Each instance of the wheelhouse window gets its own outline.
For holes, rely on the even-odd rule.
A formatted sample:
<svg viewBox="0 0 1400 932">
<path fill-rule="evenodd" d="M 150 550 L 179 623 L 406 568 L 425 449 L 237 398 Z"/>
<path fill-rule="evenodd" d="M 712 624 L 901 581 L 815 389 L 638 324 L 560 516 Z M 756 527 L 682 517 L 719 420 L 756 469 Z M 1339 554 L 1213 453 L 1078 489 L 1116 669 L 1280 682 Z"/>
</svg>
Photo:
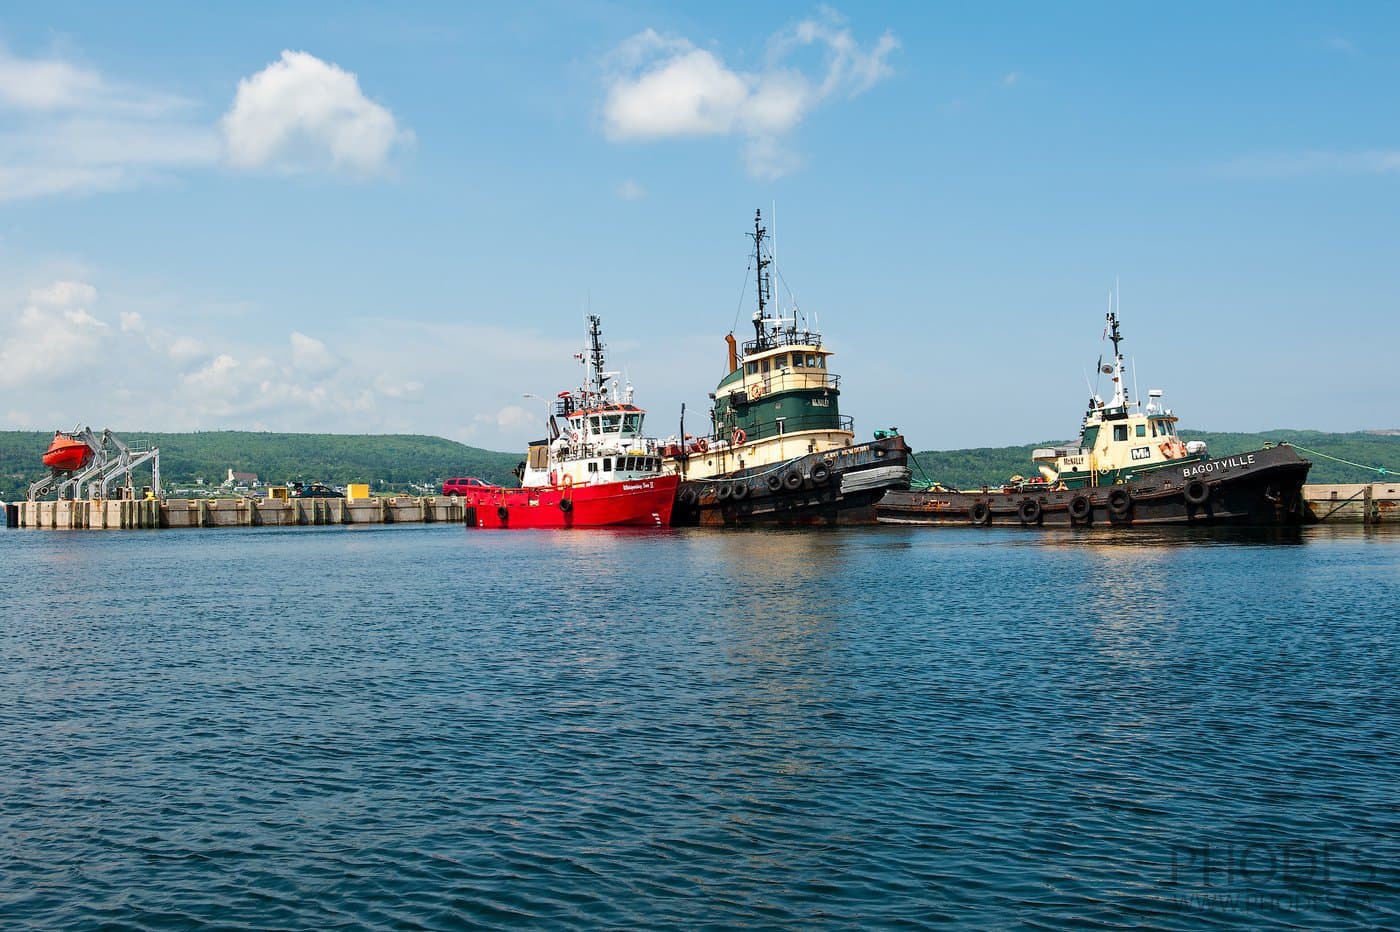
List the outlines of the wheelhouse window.
<svg viewBox="0 0 1400 932">
<path fill-rule="evenodd" d="M 800 368 L 804 367 L 804 358 L 802 354 L 797 353 L 793 353 L 792 358 L 794 368 Z"/>
<path fill-rule="evenodd" d="M 1146 425 L 1142 424 L 1136 425 L 1135 433 L 1137 437 L 1146 437 Z"/>
<path fill-rule="evenodd" d="M 611 414 L 602 416 L 602 425 L 604 433 L 613 433 L 618 431 L 621 423 L 621 415 L 615 414 Z"/>
<path fill-rule="evenodd" d="M 642 421 L 642 415 L 639 413 L 631 413 L 624 416 L 624 432 L 634 435 L 640 433 Z"/>
<path fill-rule="evenodd" d="M 769 373 L 771 368 L 769 359 L 762 359 L 761 362 L 761 372 L 765 375 Z"/>
<path fill-rule="evenodd" d="M 814 354 L 806 354 L 806 366 L 809 368 L 817 368 L 817 356 Z"/>
<path fill-rule="evenodd" d="M 1128 438 L 1128 430 L 1127 425 L 1114 425 L 1114 441 L 1126 441 Z"/>
<path fill-rule="evenodd" d="M 587 470 L 594 473 L 598 472 L 598 463 L 595 461 L 590 461 L 587 465 Z"/>
<path fill-rule="evenodd" d="M 758 373 L 758 362 L 747 362 L 745 365 L 746 374 L 750 375 L 754 375 Z"/>
<path fill-rule="evenodd" d="M 612 472 L 612 459 L 609 457 L 605 457 L 602 462 L 602 472 Z"/>
<path fill-rule="evenodd" d="M 780 354 L 773 358 L 773 364 L 775 369 L 781 369 L 787 367 L 788 363 L 788 359 L 787 354 Z"/>
<path fill-rule="evenodd" d="M 818 355 L 817 360 L 818 368 L 825 369 L 825 361 L 826 357 Z"/>
<path fill-rule="evenodd" d="M 601 434 L 601 424 L 599 416 L 591 416 L 589 419 L 590 433 L 595 436 Z"/>
</svg>

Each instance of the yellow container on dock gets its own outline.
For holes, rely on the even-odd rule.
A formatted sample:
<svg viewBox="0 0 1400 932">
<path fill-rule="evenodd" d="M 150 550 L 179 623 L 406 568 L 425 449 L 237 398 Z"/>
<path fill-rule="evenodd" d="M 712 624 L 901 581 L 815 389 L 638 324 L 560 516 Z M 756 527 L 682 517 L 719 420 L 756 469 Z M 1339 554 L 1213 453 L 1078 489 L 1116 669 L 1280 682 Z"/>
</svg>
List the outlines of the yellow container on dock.
<svg viewBox="0 0 1400 932">
<path fill-rule="evenodd" d="M 268 489 L 268 494 L 267 498 L 270 500 L 289 500 L 289 489 L 285 486 L 270 486 Z"/>
<path fill-rule="evenodd" d="M 346 490 L 346 498 L 351 501 L 360 500 L 365 500 L 370 499 L 369 484 L 358 484 L 352 483 L 347 485 Z"/>
</svg>

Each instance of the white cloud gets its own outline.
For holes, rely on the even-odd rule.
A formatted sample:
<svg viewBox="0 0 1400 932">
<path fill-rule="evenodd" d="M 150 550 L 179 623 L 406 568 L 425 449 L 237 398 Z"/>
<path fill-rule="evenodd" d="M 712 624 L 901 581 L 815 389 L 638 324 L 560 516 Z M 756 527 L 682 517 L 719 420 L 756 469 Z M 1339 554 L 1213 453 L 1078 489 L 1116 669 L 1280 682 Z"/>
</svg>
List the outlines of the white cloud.
<svg viewBox="0 0 1400 932">
<path fill-rule="evenodd" d="M 391 111 L 363 95 L 356 76 L 303 51 L 283 51 L 281 59 L 239 83 L 234 103 L 221 122 L 230 163 L 243 168 L 270 167 L 299 170 L 327 168 L 368 175 L 383 170 L 393 147 L 411 142 L 413 135 L 400 129 Z"/>
<path fill-rule="evenodd" d="M 824 101 L 836 96 L 857 97 L 893 72 L 887 60 L 900 43 L 888 32 L 866 49 L 860 45 L 835 13 L 824 11 L 819 17 L 805 20 L 771 38 L 763 68 L 743 72 L 730 67 L 714 52 L 694 46 L 688 39 L 663 36 L 650 28 L 622 42 L 609 58 L 602 126 L 607 139 L 618 142 L 647 141 L 667 138 L 735 135 L 745 137 L 745 155 L 750 172 L 769 179 L 790 171 L 798 161 L 784 152 L 783 138 Z M 822 68 L 806 71 L 788 62 L 807 47 L 823 52 Z"/>
<path fill-rule="evenodd" d="M 519 405 L 507 405 L 491 415 L 478 415 L 476 420 L 489 424 L 498 430 L 507 432 L 528 429 L 538 430 L 542 425 L 542 418 L 540 412 L 528 410 Z"/>
<path fill-rule="evenodd" d="M 336 363 L 333 356 L 323 342 L 298 332 L 291 332 L 290 340 L 293 368 L 312 373 L 324 373 L 333 368 Z"/>
<path fill-rule="evenodd" d="M 357 319 L 317 337 L 267 327 L 257 308 L 248 311 L 247 326 L 229 327 L 227 315 L 177 296 L 109 294 L 75 274 L 21 291 L 0 308 L 0 396 L 4 402 L 2 427 L 70 428 L 75 422 L 133 430 L 257 429 L 349 433 L 423 433 L 441 435 L 498 450 L 516 450 L 541 434 L 547 404 L 520 399 L 528 391 L 547 399 L 580 379 L 583 371 L 573 357 L 585 338 L 582 323 L 565 333 L 438 321 Z M 640 380 L 649 402 L 669 367 Z M 424 347 L 490 347 L 490 352 L 425 352 Z M 618 364 L 637 362 L 634 350 L 615 346 Z"/>
<path fill-rule="evenodd" d="M 100 350 L 110 331 L 108 325 L 94 317 L 87 308 L 96 298 L 96 288 L 85 283 L 62 281 L 30 292 L 30 303 L 8 321 L 0 332 L 0 384 L 7 387 L 48 386 L 71 381 L 74 373 L 96 365 L 101 357 Z"/>
<path fill-rule="evenodd" d="M 179 361 L 191 360 L 203 356 L 207 352 L 203 343 L 196 339 L 186 336 L 177 336 L 165 343 L 162 348 L 164 353 L 174 360 Z"/>
<path fill-rule="evenodd" d="M 1225 173 L 1240 176 L 1271 178 L 1313 175 L 1379 175 L 1400 173 L 1400 150 L 1367 150 L 1350 152 L 1336 151 L 1307 151 L 1303 152 L 1259 154 L 1241 157 L 1223 166 Z"/>
<path fill-rule="evenodd" d="M 46 307 L 61 308 L 89 305 L 96 301 L 97 291 L 95 287 L 87 283 L 64 280 L 55 282 L 48 286 L 33 289 L 30 294 L 30 301 Z"/>
<path fill-rule="evenodd" d="M 93 68 L 57 57 L 19 58 L 0 46 L 0 146 L 0 201 L 129 189 L 186 172 L 228 164 L 239 168 L 326 169 L 362 176 L 382 170 L 392 147 L 412 141 L 412 134 L 399 128 L 391 112 L 361 94 L 356 76 L 303 52 L 284 52 L 280 60 L 240 82 L 232 104 L 218 126 L 192 117 L 199 104 L 172 94 L 112 81 Z"/>
<path fill-rule="evenodd" d="M 220 354 L 201 368 L 184 376 L 183 380 L 186 385 L 201 390 L 227 394 L 231 394 L 237 385 L 238 360 L 227 354 Z"/>
<path fill-rule="evenodd" d="M 57 58 L 24 58 L 16 56 L 0 45 L 0 110 L 10 110 L 47 113 L 104 111 L 128 114 L 154 116 L 184 106 L 187 102 L 176 96 L 142 89 L 109 81 L 94 68 Z"/>
<path fill-rule="evenodd" d="M 1018 71 L 1012 71 L 1003 76 L 1001 83 L 1007 87 L 1015 86 L 1021 80 L 1021 73 Z"/>
<path fill-rule="evenodd" d="M 181 117 L 193 104 L 177 96 L 112 82 L 92 68 L 57 58 L 19 58 L 0 48 L 0 113 L 8 113 L 7 128 L 0 132 L 0 202 L 59 194 L 114 190 L 150 181 L 169 168 L 207 164 L 218 158 L 218 140 L 212 129 L 187 122 Z"/>
<path fill-rule="evenodd" d="M 621 199 L 630 201 L 644 198 L 646 194 L 645 189 L 638 183 L 634 180 L 626 179 L 617 187 L 617 194 Z"/>
<path fill-rule="evenodd" d="M 49 110 L 73 108 L 105 92 L 105 86 L 99 74 L 90 69 L 59 60 L 23 59 L 14 57 L 5 48 L 0 48 L 0 107 L 28 110 Z"/>
</svg>

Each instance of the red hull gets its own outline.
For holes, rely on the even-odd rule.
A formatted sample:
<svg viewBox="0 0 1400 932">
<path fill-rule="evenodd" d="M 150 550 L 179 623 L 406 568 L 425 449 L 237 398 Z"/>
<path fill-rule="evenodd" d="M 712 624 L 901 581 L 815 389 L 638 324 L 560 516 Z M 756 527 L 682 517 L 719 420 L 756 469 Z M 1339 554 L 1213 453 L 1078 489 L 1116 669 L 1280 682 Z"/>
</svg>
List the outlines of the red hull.
<svg viewBox="0 0 1400 932">
<path fill-rule="evenodd" d="M 669 527 L 679 476 L 661 475 L 650 478 L 568 488 L 555 486 L 524 488 L 490 487 L 472 491 L 463 497 L 464 504 L 475 509 L 475 527 L 489 529 L 555 529 L 624 526 Z"/>
<path fill-rule="evenodd" d="M 86 444 L 56 434 L 49 448 L 42 457 L 42 464 L 57 471 L 72 471 L 81 468 L 91 457 L 92 451 Z"/>
</svg>

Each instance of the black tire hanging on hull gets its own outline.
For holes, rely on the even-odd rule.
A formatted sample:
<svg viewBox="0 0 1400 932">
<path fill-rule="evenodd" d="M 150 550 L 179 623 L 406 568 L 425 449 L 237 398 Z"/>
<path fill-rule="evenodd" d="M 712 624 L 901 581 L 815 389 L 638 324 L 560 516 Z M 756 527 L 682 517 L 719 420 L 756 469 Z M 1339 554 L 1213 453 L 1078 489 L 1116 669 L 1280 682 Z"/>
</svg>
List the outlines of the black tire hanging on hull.
<svg viewBox="0 0 1400 932">
<path fill-rule="evenodd" d="M 1068 506 L 1068 511 L 1072 524 L 1088 525 L 1092 523 L 1093 506 L 1088 496 L 1080 494 L 1072 498 Z"/>
<path fill-rule="evenodd" d="M 1116 487 L 1109 491 L 1106 501 L 1111 518 L 1116 521 L 1126 521 L 1130 516 L 1132 505 L 1132 497 L 1126 488 Z"/>
</svg>

